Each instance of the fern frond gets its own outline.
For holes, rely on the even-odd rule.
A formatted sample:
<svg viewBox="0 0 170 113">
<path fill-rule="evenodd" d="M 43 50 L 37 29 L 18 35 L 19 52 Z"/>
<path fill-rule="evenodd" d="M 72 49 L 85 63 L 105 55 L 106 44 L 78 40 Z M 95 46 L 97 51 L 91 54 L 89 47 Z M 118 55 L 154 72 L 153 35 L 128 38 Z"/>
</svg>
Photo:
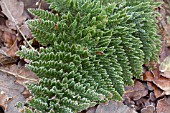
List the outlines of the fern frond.
<svg viewBox="0 0 170 113">
<path fill-rule="evenodd" d="M 133 83 L 132 77 L 140 78 L 142 73 L 142 65 L 158 58 L 157 52 L 158 53 L 160 46 L 160 40 L 156 33 L 155 14 L 152 8 L 154 3 L 148 2 L 132 2 L 128 0 L 124 0 L 123 2 L 112 0 L 44 0 L 49 3 L 51 9 L 59 15 L 38 9 L 29 9 L 30 12 L 38 18 L 38 19 L 26 21 L 34 37 L 43 47 L 34 51 L 22 46 L 22 50 L 16 53 L 23 58 L 29 59 L 30 63 L 25 66 L 36 73 L 40 80 L 37 84 L 30 84 L 28 88 L 33 96 L 33 99 L 29 102 L 29 106 L 36 112 L 67 113 L 75 113 L 109 100 L 122 100 L 122 96 L 124 91 L 124 85 L 132 85 Z"/>
<path fill-rule="evenodd" d="M 40 19 L 51 21 L 54 21 L 52 22 L 57 23 L 59 20 L 59 18 L 57 14 L 56 15 L 52 13 L 50 13 L 46 11 L 39 9 L 34 10 L 36 9 L 29 9 L 29 12 L 34 15 L 38 17 Z"/>
</svg>

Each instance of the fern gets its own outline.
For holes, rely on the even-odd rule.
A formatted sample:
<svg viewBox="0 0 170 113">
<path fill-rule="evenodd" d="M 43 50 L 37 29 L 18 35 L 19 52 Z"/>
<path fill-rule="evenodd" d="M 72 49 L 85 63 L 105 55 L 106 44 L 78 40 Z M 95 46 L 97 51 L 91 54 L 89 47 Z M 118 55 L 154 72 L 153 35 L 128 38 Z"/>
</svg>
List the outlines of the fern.
<svg viewBox="0 0 170 113">
<path fill-rule="evenodd" d="M 34 51 L 23 46 L 21 51 L 17 52 L 18 56 L 28 59 L 32 62 L 26 66 L 35 73 L 36 73 L 40 80 L 37 84 L 31 84 L 27 87 L 31 92 L 34 98 L 29 102 L 29 106 L 35 110 L 34 112 L 41 111 L 41 112 L 60 113 L 75 113 L 83 110 L 102 102 L 105 102 L 109 100 L 121 100 L 124 90 L 123 85 L 132 85 L 133 83 L 132 77 L 140 78 L 142 73 L 142 65 L 152 60 L 157 60 L 160 42 L 159 38 L 156 34 L 155 14 L 153 10 L 153 5 L 149 2 L 137 2 L 133 3 L 126 1 L 122 3 L 116 2 L 113 0 L 108 1 L 96 0 L 44 0 L 50 4 L 50 8 L 57 14 L 37 9 L 29 9 L 30 12 L 38 18 L 34 20 L 28 20 L 27 23 L 34 37 L 41 45 L 46 46 Z"/>
</svg>

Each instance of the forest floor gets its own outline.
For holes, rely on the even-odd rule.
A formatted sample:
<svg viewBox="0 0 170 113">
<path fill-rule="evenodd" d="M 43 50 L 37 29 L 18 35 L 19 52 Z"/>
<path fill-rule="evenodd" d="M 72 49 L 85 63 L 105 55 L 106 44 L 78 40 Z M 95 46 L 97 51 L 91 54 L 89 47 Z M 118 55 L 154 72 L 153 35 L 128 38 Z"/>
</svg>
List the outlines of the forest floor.
<svg viewBox="0 0 170 113">
<path fill-rule="evenodd" d="M 19 102 L 24 103 L 30 99 L 31 95 L 26 88 L 25 83 L 34 82 L 38 80 L 37 76 L 32 72 L 25 68 L 25 64 L 30 62 L 26 59 L 21 59 L 14 54 L 20 49 L 21 45 L 25 45 L 28 39 L 32 41 L 32 46 L 38 49 L 40 45 L 34 40 L 25 22 L 29 19 L 34 19 L 34 17 L 28 13 L 27 8 L 39 8 L 47 10 L 49 6 L 43 2 L 38 2 L 39 0 L 1 0 L 0 3 L 0 113 L 16 113 L 24 111 L 21 106 L 21 108 L 15 103 Z M 134 80 L 134 86 L 125 87 L 125 92 L 123 96 L 124 101 L 120 102 L 109 101 L 108 103 L 104 103 L 88 109 L 88 110 L 80 112 L 83 113 L 170 113 L 170 51 L 170 0 L 157 0 L 163 2 L 161 6 L 154 9 L 160 13 L 160 17 L 157 17 L 158 23 L 157 21 L 158 29 L 158 35 L 160 35 L 162 43 L 162 47 L 160 51 L 159 63 L 151 63 L 154 65 L 152 70 L 148 70 L 145 65 L 143 71 L 142 80 Z"/>
</svg>

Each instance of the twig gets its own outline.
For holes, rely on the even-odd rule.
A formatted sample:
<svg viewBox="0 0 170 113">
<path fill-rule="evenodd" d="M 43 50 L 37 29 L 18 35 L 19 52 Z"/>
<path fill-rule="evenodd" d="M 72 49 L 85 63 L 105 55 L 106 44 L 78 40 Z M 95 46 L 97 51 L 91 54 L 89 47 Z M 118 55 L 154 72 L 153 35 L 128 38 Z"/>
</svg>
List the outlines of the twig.
<svg viewBox="0 0 170 113">
<path fill-rule="evenodd" d="M 32 81 L 37 82 L 38 80 L 37 79 L 33 79 L 27 78 L 15 73 L 11 72 L 7 70 L 5 70 L 1 68 L 0 67 L 0 71 L 14 76 L 17 77 L 21 78 Z"/>
<path fill-rule="evenodd" d="M 155 73 L 151 70 L 150 72 L 152 73 L 154 77 L 156 77 Z"/>
<path fill-rule="evenodd" d="M 13 17 L 6 4 L 6 2 L 5 4 L 3 0 L 0 2 L 3 3 L 5 7 L 6 8 L 8 13 L 11 17 L 13 22 L 14 22 L 16 27 L 17 27 L 18 30 L 21 34 L 25 41 L 28 45 L 29 47 L 35 51 L 35 49 L 30 45 L 22 31 L 20 30 L 19 26 L 18 26 L 16 21 L 14 17 Z"/>
<path fill-rule="evenodd" d="M 38 9 L 41 9 L 42 0 L 40 0 L 35 4 L 38 5 Z"/>
</svg>

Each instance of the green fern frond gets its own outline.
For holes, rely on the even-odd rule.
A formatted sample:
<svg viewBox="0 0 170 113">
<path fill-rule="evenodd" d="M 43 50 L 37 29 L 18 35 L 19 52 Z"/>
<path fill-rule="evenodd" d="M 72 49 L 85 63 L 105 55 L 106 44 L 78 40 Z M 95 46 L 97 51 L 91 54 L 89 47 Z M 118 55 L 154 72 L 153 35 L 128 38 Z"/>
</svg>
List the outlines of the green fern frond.
<svg viewBox="0 0 170 113">
<path fill-rule="evenodd" d="M 56 13 L 56 15 L 52 13 L 50 13 L 46 11 L 39 9 L 34 10 L 36 9 L 30 9 L 28 10 L 31 14 L 35 15 L 40 19 L 41 19 L 54 22 L 54 23 L 59 21 L 59 17 Z"/>
<path fill-rule="evenodd" d="M 154 16 L 156 16 L 153 10 L 153 3 L 149 2 L 130 2 L 129 0 L 125 0 L 121 3 L 114 0 L 44 0 L 51 5 L 50 7 L 53 13 L 39 9 L 29 9 L 30 12 L 38 18 L 38 19 L 26 21 L 34 37 L 43 46 L 38 50 L 33 50 L 23 47 L 17 54 L 23 58 L 29 59 L 30 63 L 25 66 L 36 73 L 40 80 L 37 84 L 30 84 L 28 88 L 33 96 L 33 98 L 29 103 L 29 107 L 31 107 L 35 113 L 39 111 L 43 112 L 60 113 L 75 113 L 109 100 L 121 100 L 124 90 L 124 85 L 132 85 L 133 83 L 132 77 L 141 78 L 142 70 L 142 65 L 152 60 L 157 60 L 160 46 L 160 41 L 156 31 L 156 20 Z"/>
</svg>

